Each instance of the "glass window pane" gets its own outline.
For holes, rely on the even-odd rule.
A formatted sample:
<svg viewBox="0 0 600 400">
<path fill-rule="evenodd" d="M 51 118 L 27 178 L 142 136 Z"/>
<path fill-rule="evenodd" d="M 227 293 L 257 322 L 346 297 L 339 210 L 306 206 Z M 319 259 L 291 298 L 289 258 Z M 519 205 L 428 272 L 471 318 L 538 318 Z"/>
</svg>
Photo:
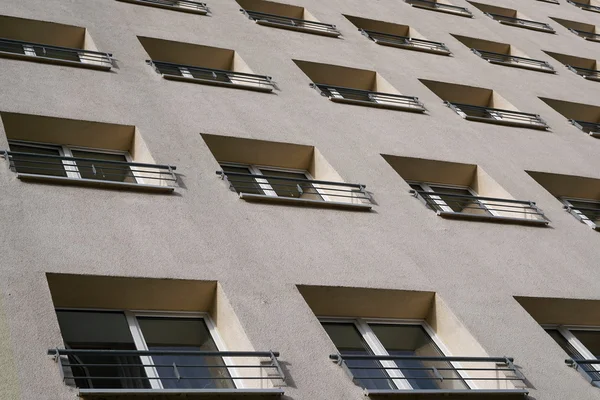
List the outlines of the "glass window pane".
<svg viewBox="0 0 600 400">
<path fill-rule="evenodd" d="M 600 358 L 600 331 L 584 330 L 569 330 L 596 358 Z"/>
<path fill-rule="evenodd" d="M 473 194 L 471 192 L 468 188 L 454 188 L 430 185 L 430 187 L 443 202 L 455 212 L 467 212 L 472 213 L 484 209 L 478 201 L 472 199 Z M 458 196 L 444 196 L 444 194 L 456 195 Z"/>
<path fill-rule="evenodd" d="M 399 356 L 441 357 L 443 354 L 421 325 L 369 324 L 372 330 L 390 355 Z M 395 362 L 414 389 L 464 389 L 468 388 L 451 364 L 444 361 L 426 361 L 414 359 L 399 360 Z M 444 378 L 443 382 L 437 379 L 432 369 L 434 366 Z"/>
<path fill-rule="evenodd" d="M 322 324 L 341 355 L 372 355 L 372 352 L 353 323 L 335 323 L 323 322 Z M 351 371 L 356 380 L 363 388 L 370 389 L 394 389 L 396 388 L 384 370 L 380 362 L 376 360 L 346 360 L 346 364 Z"/>
<path fill-rule="evenodd" d="M 581 359 L 585 359 L 565 338 L 557 329 L 546 329 L 546 331 L 561 347 L 572 359 L 576 360 Z M 595 338 L 600 332 L 587 332 L 593 335 L 586 335 L 584 331 L 571 331 L 577 339 L 581 341 L 584 346 L 597 357 L 598 352 L 597 342 L 598 339 Z M 600 380 L 600 375 L 592 365 L 587 364 L 583 364 L 580 366 L 592 379 L 596 379 Z M 588 343 L 591 348 L 586 347 Z"/>
<path fill-rule="evenodd" d="M 600 222 L 600 202 L 594 201 L 572 200 L 567 200 L 572 206 L 574 208 L 586 217 L 591 221 L 595 223 Z"/>
<path fill-rule="evenodd" d="M 248 167 L 238 166 L 234 166 L 222 165 L 221 167 L 225 173 L 244 174 L 242 175 L 228 175 L 227 178 L 237 193 L 260 194 L 265 194 L 262 190 L 254 177 L 245 175 L 252 175 L 252 173 Z"/>
<path fill-rule="evenodd" d="M 13 161 L 14 167 L 17 173 L 42 175 L 59 176 L 66 177 L 67 175 L 62 160 L 53 158 L 18 155 L 13 155 Z M 61 153 L 58 147 L 54 148 L 50 147 L 39 147 L 23 144 L 9 143 L 10 151 L 15 152 L 61 157 Z"/>
<path fill-rule="evenodd" d="M 123 182 L 135 183 L 135 179 L 129 165 L 106 163 L 100 161 L 93 161 L 77 160 L 75 163 L 81 178 Z M 78 150 L 72 150 L 73 157 L 78 158 L 84 158 L 96 160 L 101 160 L 123 162 L 128 161 L 124 154 L 116 154 Z"/>
<path fill-rule="evenodd" d="M 37 45 L 33 47 L 35 52 L 38 57 L 43 57 L 63 60 L 67 61 L 80 62 L 80 59 L 77 50 L 66 50 L 49 48 Z"/>
<path fill-rule="evenodd" d="M 57 311 L 58 321 L 66 348 L 75 349 L 102 350 L 136 350 L 125 315 L 120 312 Z M 150 386 L 138 356 L 114 355 L 97 354 L 82 354 L 72 355 L 68 357 L 70 364 L 75 364 L 71 368 L 77 387 L 82 388 L 110 388 L 114 389 L 125 388 L 149 388 Z M 89 364 L 97 364 L 89 367 Z"/>
<path fill-rule="evenodd" d="M 235 388 L 221 356 L 178 355 L 153 355 L 152 357 L 164 388 L 170 389 L 215 388 Z M 203 319 L 198 318 L 137 317 L 137 319 L 149 350 L 182 351 L 205 351 L 218 352 L 217 347 Z M 181 379 L 177 379 L 173 365 L 177 365 Z"/>
<path fill-rule="evenodd" d="M 305 173 L 301 172 L 294 172 L 273 170 L 264 168 L 260 168 L 262 174 L 268 176 L 267 181 L 278 196 L 284 197 L 303 198 L 308 198 L 322 200 L 321 196 L 317 192 L 316 190 L 310 182 Z M 298 189 L 299 186 L 301 190 Z"/>
</svg>

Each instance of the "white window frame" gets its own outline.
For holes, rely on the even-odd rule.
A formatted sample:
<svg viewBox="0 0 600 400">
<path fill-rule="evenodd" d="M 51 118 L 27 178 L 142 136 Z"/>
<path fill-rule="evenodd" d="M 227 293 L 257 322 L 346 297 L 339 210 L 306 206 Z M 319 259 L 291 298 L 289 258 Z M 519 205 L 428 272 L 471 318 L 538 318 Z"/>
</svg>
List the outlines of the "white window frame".
<svg viewBox="0 0 600 400">
<path fill-rule="evenodd" d="M 271 171 L 295 173 L 304 174 L 309 182 L 315 181 L 310 173 L 306 170 L 298 169 L 285 168 L 251 164 L 245 164 L 228 162 L 224 162 L 219 164 L 222 166 L 227 166 L 239 168 L 248 168 L 248 169 L 252 175 L 269 175 L 263 173 L 263 169 L 266 171 Z M 258 178 L 254 177 L 255 180 L 266 196 L 279 197 L 276 192 L 271 186 L 266 179 Z M 323 190 L 311 183 L 312 186 L 323 201 L 330 201 L 327 195 L 323 194 Z"/>
<path fill-rule="evenodd" d="M 352 323 L 356 328 L 374 355 L 388 356 L 389 354 L 370 326 L 375 324 L 398 325 L 421 326 L 443 355 L 450 358 L 452 354 L 429 324 L 425 320 L 417 319 L 354 318 L 336 317 L 318 317 L 320 323 Z M 405 376 L 393 360 L 381 360 L 380 363 L 384 368 L 393 368 L 388 370 L 383 370 L 390 378 L 398 390 L 412 390 L 414 389 L 410 384 L 408 379 L 401 379 Z M 461 366 L 459 362 L 449 362 L 456 370 L 455 372 L 462 378 L 468 389 L 473 390 L 478 388 L 474 381 L 470 380 L 466 372 L 461 370 Z"/>
<path fill-rule="evenodd" d="M 202 319 L 205 323 L 211 337 L 215 343 L 218 351 L 222 352 L 228 350 L 213 321 L 209 314 L 204 312 L 174 312 L 138 310 L 104 309 L 92 308 L 57 308 L 56 311 L 73 311 L 96 312 L 118 312 L 123 313 L 125 317 L 137 351 L 147 351 L 149 350 L 138 321 L 136 317 L 180 318 L 185 318 Z M 159 378 L 157 379 L 148 379 L 151 389 L 163 389 L 163 386 L 151 356 L 140 356 L 141 363 L 145 365 L 144 369 L 148 378 Z M 235 368 L 235 363 L 233 357 L 222 357 L 224 363 L 228 372 L 232 378 L 237 378 L 241 376 L 238 369 Z M 243 379 L 231 379 L 235 388 L 240 389 L 246 387 Z"/>
<path fill-rule="evenodd" d="M 598 359 L 593 353 L 588 350 L 585 346 L 571 331 L 572 330 L 600 332 L 600 326 L 588 326 L 566 325 L 542 325 L 542 328 L 547 329 L 552 329 L 557 330 L 570 345 L 585 359 Z M 589 364 L 594 370 L 600 373 L 600 364 Z M 597 381 L 595 385 L 600 385 Z"/>
<path fill-rule="evenodd" d="M 591 220 L 584 214 L 571 204 L 571 201 L 578 201 L 592 203 L 596 203 L 600 204 L 600 201 L 593 199 L 589 199 L 566 197 L 560 197 L 559 200 L 566 206 L 571 208 L 570 212 L 577 218 L 582 222 L 594 229 L 595 229 L 599 226 Z M 600 208 L 599 211 L 600 214 Z"/>
<path fill-rule="evenodd" d="M 61 157 L 74 157 L 71 150 L 78 151 L 83 151 L 97 153 L 123 155 L 127 162 L 134 162 L 129 152 L 116 150 L 91 148 L 78 146 L 69 146 L 65 145 L 36 142 L 17 140 L 8 140 L 9 145 L 13 143 L 18 145 L 58 150 Z M 61 160 L 68 178 L 83 179 L 79 173 L 75 161 L 67 160 Z M 130 167 L 135 183 L 141 183 L 142 179 L 136 175 L 134 168 Z"/>
</svg>

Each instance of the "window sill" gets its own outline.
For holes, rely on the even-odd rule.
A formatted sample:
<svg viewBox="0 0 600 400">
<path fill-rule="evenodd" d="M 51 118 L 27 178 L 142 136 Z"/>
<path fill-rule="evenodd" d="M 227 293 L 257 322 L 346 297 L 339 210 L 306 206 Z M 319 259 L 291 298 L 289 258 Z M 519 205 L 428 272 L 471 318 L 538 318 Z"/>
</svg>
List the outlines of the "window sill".
<svg viewBox="0 0 600 400">
<path fill-rule="evenodd" d="M 458 11 L 454 11 L 445 9 L 441 9 L 433 7 L 423 6 L 421 5 L 411 4 L 413 7 L 431 11 L 440 12 L 468 18 L 473 18 L 473 15 Z"/>
<path fill-rule="evenodd" d="M 178 399 L 182 397 L 189 398 L 211 398 L 213 397 L 225 400 L 228 399 L 235 399 L 243 397 L 252 397 L 263 398 L 280 397 L 285 393 L 282 389 L 79 389 L 79 396 L 83 398 L 97 398 L 101 399 L 113 397 L 122 398 L 122 396 L 140 396 L 140 398 L 155 398 L 160 399 L 172 397 Z"/>
<path fill-rule="evenodd" d="M 452 219 L 459 219 L 479 221 L 490 222 L 508 223 L 517 224 L 537 226 L 549 226 L 549 221 L 541 219 L 528 219 L 509 217 L 498 216 L 483 214 L 471 214 L 455 212 L 441 211 L 436 211 L 437 215 L 443 218 Z"/>
<path fill-rule="evenodd" d="M 170 80 L 187 82 L 201 84 L 231 88 L 247 90 L 261 92 L 265 93 L 269 93 L 273 91 L 273 87 L 264 87 L 247 85 L 243 84 L 239 84 L 227 82 L 223 82 L 205 79 L 191 78 L 173 75 L 162 74 L 163 78 Z"/>
<path fill-rule="evenodd" d="M 469 121 L 481 122 L 486 123 L 501 125 L 526 128 L 540 130 L 547 130 L 549 127 L 545 125 L 534 124 L 517 122 L 514 121 L 498 120 L 490 118 L 477 117 L 469 116 L 462 117 Z"/>
<path fill-rule="evenodd" d="M 384 41 L 374 40 L 374 42 L 380 45 L 385 46 L 399 48 L 403 49 L 416 51 L 433 54 L 447 56 L 451 55 L 451 51 L 430 49 L 417 46 L 408 45 L 404 44 L 398 44 L 386 42 Z"/>
<path fill-rule="evenodd" d="M 546 68 L 542 68 L 534 66 L 523 64 L 514 63 L 498 61 L 495 61 L 491 60 L 493 61 L 488 61 L 489 63 L 499 65 L 516 68 L 523 69 L 531 70 L 533 71 L 547 73 L 551 74 L 555 74 L 556 72 L 555 70 Z"/>
<path fill-rule="evenodd" d="M 265 20 L 255 20 L 256 24 L 264 26 L 283 29 L 300 32 L 336 38 L 342 35 L 340 32 L 330 32 L 313 29 L 300 27 L 291 26 L 284 24 L 277 23 Z"/>
<path fill-rule="evenodd" d="M 537 31 L 547 33 L 553 34 L 557 33 L 553 30 L 544 28 L 529 26 L 517 23 L 506 21 L 497 21 L 502 24 L 515 27 L 520 28 Z"/>
<path fill-rule="evenodd" d="M 240 193 L 239 197 L 244 200 L 250 202 L 260 202 L 276 204 L 280 204 L 311 207 L 341 209 L 357 211 L 369 211 L 373 208 L 371 204 L 357 203 L 349 203 L 329 201 L 284 197 L 260 195 L 254 194 Z"/>
<path fill-rule="evenodd" d="M 107 181 L 88 179 L 73 178 L 53 176 L 49 176 L 30 174 L 17 173 L 17 178 L 23 181 L 40 182 L 47 182 L 67 185 L 86 186 L 94 187 L 118 189 L 150 192 L 163 193 L 171 193 L 174 191 L 174 187 L 170 186 L 164 186 L 132 183 Z"/>
<path fill-rule="evenodd" d="M 389 104 L 373 102 L 357 100 L 348 99 L 332 97 L 328 97 L 330 101 L 337 103 L 356 105 L 377 108 L 388 109 L 392 110 L 412 112 L 419 113 L 424 113 L 425 109 L 421 107 L 414 107 L 398 105 Z"/>
<path fill-rule="evenodd" d="M 466 398 L 482 400 L 490 397 L 504 399 L 525 399 L 529 391 L 522 389 L 483 389 L 461 390 L 384 390 L 373 390 L 365 389 L 366 395 L 376 397 L 402 397 L 406 399 L 423 399 L 428 398 L 437 399 L 442 398 L 446 400 L 462 399 Z"/>
<path fill-rule="evenodd" d="M 19 54 L 8 52 L 4 52 L 0 51 L 0 57 L 5 58 L 21 60 L 42 63 L 59 65 L 90 69 L 105 71 L 110 71 L 113 66 L 106 65 L 102 65 L 72 61 L 36 56 L 31 56 L 23 54 Z"/>
<path fill-rule="evenodd" d="M 199 10 L 191 9 L 183 7 L 170 6 L 168 5 L 148 3 L 135 0 L 116 0 L 119 1 L 139 5 L 170 10 L 175 11 L 193 14 L 202 15 L 207 15 L 208 12 L 204 10 Z"/>
</svg>

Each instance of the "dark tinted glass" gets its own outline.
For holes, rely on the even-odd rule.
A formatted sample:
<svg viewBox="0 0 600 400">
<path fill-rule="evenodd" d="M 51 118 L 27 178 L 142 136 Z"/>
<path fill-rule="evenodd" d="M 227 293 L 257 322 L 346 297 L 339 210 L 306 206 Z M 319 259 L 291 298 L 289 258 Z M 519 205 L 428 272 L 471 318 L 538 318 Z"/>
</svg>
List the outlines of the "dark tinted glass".
<svg viewBox="0 0 600 400">
<path fill-rule="evenodd" d="M 39 147 L 22 144 L 9 143 L 10 151 L 15 152 L 28 153 L 32 155 L 13 155 L 13 161 L 14 167 L 17 173 L 41 175 L 59 176 L 66 177 L 67 175 L 62 160 L 56 158 L 46 157 L 35 157 L 36 154 L 47 156 L 53 156 L 60 157 L 61 155 L 59 148 L 45 147 Z"/>
</svg>

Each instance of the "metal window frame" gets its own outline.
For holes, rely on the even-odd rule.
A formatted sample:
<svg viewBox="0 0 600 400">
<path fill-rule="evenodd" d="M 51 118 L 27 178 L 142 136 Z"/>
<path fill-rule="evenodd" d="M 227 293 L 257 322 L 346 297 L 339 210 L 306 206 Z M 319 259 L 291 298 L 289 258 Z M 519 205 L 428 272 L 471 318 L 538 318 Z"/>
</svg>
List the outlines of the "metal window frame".
<svg viewBox="0 0 600 400">
<path fill-rule="evenodd" d="M 564 204 L 566 210 L 570 213 L 581 222 L 591 227 L 592 229 L 596 230 L 600 227 L 591 220 L 583 213 L 576 207 L 572 205 L 571 201 L 577 201 L 591 203 L 595 203 L 600 204 L 600 200 L 579 198 L 576 198 L 564 196 L 558 199 Z"/>
<path fill-rule="evenodd" d="M 422 327 L 435 345 L 436 345 L 443 356 L 451 358 L 452 354 L 437 334 L 425 320 L 419 319 L 400 319 L 378 318 L 368 318 L 328 317 L 318 317 L 319 322 L 332 323 L 352 323 L 356 328 L 371 351 L 374 355 L 385 356 L 390 355 L 375 333 L 371 328 L 370 325 L 382 324 L 391 325 L 418 326 Z M 390 360 L 381 360 L 380 362 L 384 369 L 383 372 L 388 375 L 398 390 L 415 390 L 394 361 Z M 456 372 L 464 381 L 468 389 L 477 389 L 476 384 L 468 379 L 468 375 L 464 371 L 457 369 Z M 455 368 L 462 368 L 459 362 L 448 362 Z M 392 368 L 389 371 L 384 368 Z"/>
<path fill-rule="evenodd" d="M 571 331 L 572 330 L 592 331 L 600 333 L 600 326 L 588 326 L 584 325 L 580 326 L 576 325 L 548 325 L 546 324 L 541 327 L 547 329 L 553 329 L 558 331 L 564 338 L 584 359 L 589 360 L 597 359 L 597 357 L 590 351 L 587 348 Z M 600 364 L 589 364 L 594 370 L 600 373 Z M 595 386 L 600 386 L 600 383 L 596 383 Z"/>
<path fill-rule="evenodd" d="M 443 188 L 456 189 L 465 189 L 469 191 L 472 196 L 479 197 L 478 193 L 474 191 L 471 187 L 467 186 L 446 184 L 441 184 L 429 182 L 407 181 L 408 185 L 419 185 L 424 191 L 429 192 L 436 193 L 436 191 L 431 188 L 431 186 Z M 455 213 L 455 211 L 443 200 L 438 196 L 430 196 L 442 210 L 442 211 Z M 477 202 L 484 210 L 488 212 L 492 215 L 499 215 L 493 211 L 488 209 L 483 201 L 477 200 Z"/>
</svg>

